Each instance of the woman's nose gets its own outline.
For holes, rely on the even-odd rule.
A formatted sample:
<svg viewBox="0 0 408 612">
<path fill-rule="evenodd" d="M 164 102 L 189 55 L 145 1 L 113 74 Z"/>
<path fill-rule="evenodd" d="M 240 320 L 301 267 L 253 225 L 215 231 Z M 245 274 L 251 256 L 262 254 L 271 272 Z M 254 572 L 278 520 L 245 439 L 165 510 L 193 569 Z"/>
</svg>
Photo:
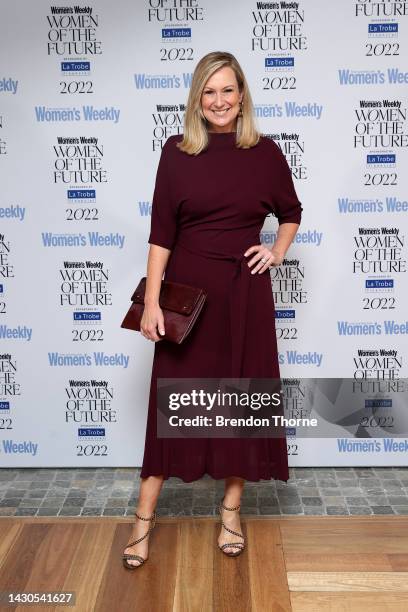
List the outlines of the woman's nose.
<svg viewBox="0 0 408 612">
<path fill-rule="evenodd" d="M 224 97 L 222 92 L 218 92 L 220 93 L 216 93 L 216 97 L 215 104 L 217 107 L 222 107 L 224 102 L 223 103 L 223 99 Z"/>
</svg>

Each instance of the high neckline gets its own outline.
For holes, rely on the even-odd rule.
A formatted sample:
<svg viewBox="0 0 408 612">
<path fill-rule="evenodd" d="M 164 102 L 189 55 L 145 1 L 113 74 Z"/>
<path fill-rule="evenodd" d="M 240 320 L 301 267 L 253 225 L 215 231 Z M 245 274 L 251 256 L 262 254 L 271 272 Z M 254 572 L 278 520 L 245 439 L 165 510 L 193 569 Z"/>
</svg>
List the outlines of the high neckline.
<svg viewBox="0 0 408 612">
<path fill-rule="evenodd" d="M 208 132 L 208 147 L 211 149 L 218 150 L 222 149 L 222 150 L 234 148 L 236 146 L 237 132 Z"/>
</svg>

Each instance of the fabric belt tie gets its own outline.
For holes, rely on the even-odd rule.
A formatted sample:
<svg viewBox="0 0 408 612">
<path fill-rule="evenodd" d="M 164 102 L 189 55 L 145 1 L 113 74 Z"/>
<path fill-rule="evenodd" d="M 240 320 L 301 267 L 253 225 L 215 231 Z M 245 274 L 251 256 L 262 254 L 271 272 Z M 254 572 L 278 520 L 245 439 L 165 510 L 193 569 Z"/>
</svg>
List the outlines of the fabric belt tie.
<svg viewBox="0 0 408 612">
<path fill-rule="evenodd" d="M 198 248 L 187 246 L 178 242 L 177 247 L 193 254 L 206 258 L 230 261 L 234 265 L 231 277 L 231 282 L 229 288 L 229 309 L 230 317 L 232 357 L 231 364 L 231 378 L 240 378 L 242 375 L 246 328 L 246 322 L 248 314 L 248 306 L 249 292 L 251 280 L 251 270 L 248 266 L 248 258 L 243 255 L 241 256 L 211 251 L 204 251 Z"/>
</svg>

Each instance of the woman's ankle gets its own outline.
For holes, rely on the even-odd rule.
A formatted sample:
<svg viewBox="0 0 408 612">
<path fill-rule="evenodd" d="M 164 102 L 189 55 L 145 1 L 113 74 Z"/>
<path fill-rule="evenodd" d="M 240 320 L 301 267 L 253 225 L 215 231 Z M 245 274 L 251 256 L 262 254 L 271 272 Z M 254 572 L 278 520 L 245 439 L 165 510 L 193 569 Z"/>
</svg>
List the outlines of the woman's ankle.
<svg viewBox="0 0 408 612">
<path fill-rule="evenodd" d="M 138 504 L 135 511 L 138 515 L 146 519 L 149 519 L 153 517 L 155 510 L 155 505 L 149 504 Z"/>
<path fill-rule="evenodd" d="M 231 496 L 225 495 L 222 504 L 227 508 L 233 508 L 238 510 L 240 505 L 241 505 L 241 498 L 236 496 L 237 495 Z"/>
</svg>

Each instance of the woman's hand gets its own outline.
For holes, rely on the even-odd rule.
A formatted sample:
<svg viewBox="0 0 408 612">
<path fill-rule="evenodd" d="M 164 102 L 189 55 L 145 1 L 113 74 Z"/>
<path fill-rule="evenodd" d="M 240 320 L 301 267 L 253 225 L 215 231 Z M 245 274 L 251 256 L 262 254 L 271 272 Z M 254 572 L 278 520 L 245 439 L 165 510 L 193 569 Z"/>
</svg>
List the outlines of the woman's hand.
<svg viewBox="0 0 408 612">
<path fill-rule="evenodd" d="M 280 265 L 284 258 L 284 253 L 278 251 L 274 249 L 270 249 L 262 245 L 255 245 L 246 250 L 244 256 L 254 255 L 248 262 L 248 266 L 252 267 L 255 263 L 255 267 L 251 270 L 251 274 L 255 274 L 257 272 L 261 274 L 271 267 Z"/>
<path fill-rule="evenodd" d="M 158 303 L 154 304 L 145 304 L 140 326 L 142 335 L 146 338 L 155 342 L 163 339 L 157 334 L 157 329 L 162 336 L 165 332 L 163 312 Z"/>
</svg>

